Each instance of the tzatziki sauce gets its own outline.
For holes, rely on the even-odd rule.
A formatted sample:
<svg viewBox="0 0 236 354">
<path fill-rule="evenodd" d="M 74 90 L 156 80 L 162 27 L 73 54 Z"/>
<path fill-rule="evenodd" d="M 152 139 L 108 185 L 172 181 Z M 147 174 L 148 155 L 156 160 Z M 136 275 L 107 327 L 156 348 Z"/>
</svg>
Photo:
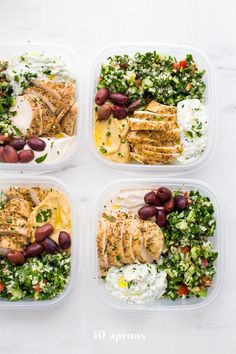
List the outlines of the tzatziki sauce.
<svg viewBox="0 0 236 354">
<path fill-rule="evenodd" d="M 180 132 L 181 142 L 183 150 L 179 157 L 177 158 L 177 162 L 181 164 L 191 162 L 197 159 L 203 153 L 206 148 L 208 137 L 208 128 L 207 109 L 205 105 L 201 103 L 199 99 L 187 99 L 178 103 L 177 108 L 177 115 L 178 123 L 180 128 Z"/>
<path fill-rule="evenodd" d="M 105 286 L 112 296 L 122 301 L 132 304 L 142 304 L 159 299 L 165 292 L 167 285 L 167 273 L 163 271 L 157 272 L 157 264 L 132 264 L 119 267 L 111 267 L 109 270 L 105 280 Z"/>
</svg>

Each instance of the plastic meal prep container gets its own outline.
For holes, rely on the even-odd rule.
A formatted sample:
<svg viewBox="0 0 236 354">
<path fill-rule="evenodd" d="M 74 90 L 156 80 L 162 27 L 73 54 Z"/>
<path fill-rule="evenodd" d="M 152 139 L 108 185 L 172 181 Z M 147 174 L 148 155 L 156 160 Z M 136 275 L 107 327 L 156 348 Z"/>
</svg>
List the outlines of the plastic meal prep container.
<svg viewBox="0 0 236 354">
<path fill-rule="evenodd" d="M 218 201 L 214 194 L 206 184 L 196 180 L 160 178 L 159 179 L 149 178 L 139 178 L 137 179 L 123 179 L 112 183 L 100 193 L 95 203 L 91 234 L 89 239 L 91 243 L 92 255 L 93 255 L 91 264 L 90 275 L 92 286 L 97 296 L 108 304 L 116 309 L 126 311 L 154 313 L 152 312 L 167 310 L 190 310 L 202 308 L 211 302 L 217 295 L 221 287 L 223 279 L 223 263 L 224 251 L 222 241 L 223 223 Z M 211 200 L 215 208 L 216 226 L 216 231 L 214 237 L 208 238 L 218 252 L 218 256 L 215 262 L 216 272 L 213 285 L 209 290 L 205 299 L 198 298 L 178 299 L 174 301 L 167 299 L 158 299 L 155 303 L 139 304 L 128 304 L 117 299 L 111 296 L 105 287 L 104 282 L 99 276 L 96 242 L 96 238 L 98 221 L 106 201 L 110 201 L 120 190 L 129 188 L 134 189 L 156 189 L 161 186 L 163 186 L 174 190 L 179 189 L 184 191 L 193 190 L 199 190 L 201 194 L 208 196 Z"/>
<path fill-rule="evenodd" d="M 92 71 L 90 101 L 90 117 L 88 127 L 88 140 L 90 148 L 95 158 L 102 163 L 105 167 L 128 171 L 153 172 L 165 173 L 166 172 L 180 172 L 196 170 L 204 165 L 208 160 L 212 154 L 215 146 L 216 126 L 216 110 L 215 79 L 214 69 L 210 61 L 204 53 L 198 49 L 187 45 L 167 44 L 161 44 L 155 43 L 145 44 L 142 43 L 138 44 L 118 44 L 108 47 L 101 52 L 94 63 Z M 179 61 L 188 54 L 192 54 L 199 68 L 205 70 L 204 81 L 206 83 L 205 96 L 205 103 L 207 107 L 208 121 L 208 141 L 207 146 L 203 154 L 197 159 L 195 161 L 184 164 L 154 165 L 144 165 L 137 163 L 129 163 L 125 164 L 113 162 L 106 159 L 98 151 L 94 141 L 93 128 L 95 103 L 94 102 L 100 69 L 101 65 L 107 62 L 108 57 L 118 54 L 127 54 L 131 56 L 137 52 L 145 53 L 149 51 L 155 51 L 161 54 L 175 56 Z"/>
<path fill-rule="evenodd" d="M 82 101 L 81 96 L 81 83 L 82 79 L 80 73 L 80 69 L 81 65 L 77 56 L 71 49 L 61 45 L 46 43 L 29 43 L 25 44 L 21 43 L 11 43 L 7 44 L 0 44 L 0 60 L 7 60 L 12 57 L 31 51 L 36 52 L 43 52 L 47 55 L 52 56 L 61 56 L 75 81 L 76 89 L 76 94 L 75 99 L 78 103 L 78 110 L 75 131 L 76 138 L 68 154 L 59 161 L 51 163 L 47 163 L 45 159 L 45 163 L 0 163 L 0 171 L 14 172 L 21 171 L 33 171 L 33 173 L 45 173 L 52 171 L 60 170 L 71 164 L 76 152 L 78 151 L 79 145 L 81 138 L 81 119 L 79 119 L 81 104 Z"/>
<path fill-rule="evenodd" d="M 51 188 L 57 190 L 67 197 L 71 206 L 72 227 L 72 231 L 71 262 L 71 268 L 70 277 L 67 285 L 63 293 L 56 297 L 52 299 L 46 300 L 28 300 L 28 299 L 16 301 L 11 301 L 1 298 L 0 299 L 0 309 L 6 309 L 27 308 L 32 309 L 36 308 L 40 309 L 58 304 L 68 297 L 71 292 L 73 286 L 75 282 L 79 264 L 78 259 L 80 253 L 81 246 L 78 251 L 78 236 L 80 241 L 81 233 L 81 229 L 80 220 L 78 223 L 78 217 L 76 211 L 78 209 L 75 203 L 71 193 L 63 182 L 55 178 L 43 176 L 33 176 L 29 177 L 17 176 L 11 176 L 6 179 L 0 178 L 0 191 L 3 191 L 10 187 L 41 187 L 46 189 Z"/>
</svg>

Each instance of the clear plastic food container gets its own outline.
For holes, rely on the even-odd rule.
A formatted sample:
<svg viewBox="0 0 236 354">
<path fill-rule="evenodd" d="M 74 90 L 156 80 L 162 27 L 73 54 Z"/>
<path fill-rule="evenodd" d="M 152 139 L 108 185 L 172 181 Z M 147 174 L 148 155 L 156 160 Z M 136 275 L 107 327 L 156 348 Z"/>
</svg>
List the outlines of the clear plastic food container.
<svg viewBox="0 0 236 354">
<path fill-rule="evenodd" d="M 148 178 L 139 178 L 137 179 L 129 179 L 119 180 L 110 184 L 100 193 L 96 201 L 94 209 L 94 217 L 91 223 L 92 227 L 89 241 L 92 245 L 88 245 L 92 251 L 90 274 L 90 278 L 92 282 L 92 286 L 97 296 L 111 306 L 119 310 L 138 312 L 153 312 L 167 310 L 189 310 L 202 308 L 211 302 L 217 295 L 221 287 L 223 279 L 223 264 L 224 250 L 222 242 L 223 222 L 219 204 L 214 194 L 206 184 L 196 180 L 159 178 L 160 179 Z M 216 272 L 213 285 L 208 291 L 208 295 L 204 299 L 198 298 L 178 299 L 174 301 L 167 299 L 158 299 L 155 303 L 139 304 L 128 304 L 113 297 L 106 289 L 103 281 L 99 275 L 97 252 L 96 246 L 97 224 L 104 206 L 106 202 L 112 200 L 119 190 L 128 188 L 135 189 L 156 189 L 162 186 L 166 187 L 172 190 L 178 189 L 183 191 L 198 190 L 202 194 L 210 198 L 215 208 L 216 225 L 216 231 L 214 236 L 210 240 L 214 247 L 218 252 L 218 256 L 215 262 Z"/>
<path fill-rule="evenodd" d="M 81 86 L 82 79 L 80 73 L 80 62 L 76 54 L 70 49 L 65 46 L 47 43 L 8 43 L 4 44 L 0 44 L 0 52 L 1 50 L 0 60 L 6 60 L 11 57 L 19 55 L 25 52 L 43 52 L 47 55 L 52 56 L 60 56 L 64 61 L 76 82 L 75 81 L 76 89 L 75 98 L 78 103 L 78 110 L 75 131 L 75 135 L 76 137 L 72 144 L 68 154 L 58 161 L 54 162 L 47 162 L 45 159 L 45 163 L 0 163 L 0 171 L 15 172 L 33 171 L 33 173 L 45 173 L 51 171 L 61 170 L 71 164 L 75 155 L 78 151 L 81 138 L 81 119 L 79 119 L 82 99 L 81 94 L 82 91 Z"/>
<path fill-rule="evenodd" d="M 187 45 L 169 44 L 163 44 L 153 43 L 147 44 L 142 43 L 138 44 L 117 44 L 106 48 L 100 53 L 93 65 L 91 81 L 90 106 L 90 117 L 87 129 L 88 142 L 92 153 L 96 159 L 102 163 L 104 167 L 127 171 L 152 172 L 164 173 L 169 172 L 180 172 L 196 170 L 204 165 L 208 161 L 214 150 L 216 133 L 216 104 L 215 81 L 215 75 L 213 66 L 208 58 L 203 52 L 196 48 Z M 93 129 L 94 113 L 96 89 L 100 72 L 101 65 L 107 61 L 108 57 L 118 54 L 125 54 L 132 55 L 137 51 L 144 53 L 150 51 L 156 51 L 164 55 L 174 55 L 179 61 L 188 54 L 192 54 L 199 68 L 205 70 L 204 81 L 206 83 L 205 96 L 205 103 L 207 108 L 208 120 L 208 141 L 206 149 L 199 158 L 191 162 L 183 164 L 153 165 L 144 165 L 137 163 L 118 163 L 107 160 L 98 151 L 94 141 Z"/>
<path fill-rule="evenodd" d="M 0 299 L 0 309 L 6 309 L 27 308 L 32 309 L 36 308 L 41 309 L 45 307 L 51 307 L 60 303 L 68 297 L 71 292 L 73 286 L 75 282 L 79 264 L 78 259 L 81 252 L 81 247 L 77 247 L 80 243 L 81 235 L 81 216 L 78 222 L 78 216 L 76 212 L 78 208 L 75 204 L 74 199 L 71 193 L 63 182 L 55 178 L 43 176 L 33 176 L 29 177 L 17 176 L 11 176 L 6 179 L 0 178 L 0 190 L 5 190 L 10 187 L 41 187 L 47 189 L 52 188 L 60 192 L 65 195 L 69 202 L 71 207 L 72 225 L 72 235 L 71 258 L 71 270 L 69 280 L 67 285 L 63 293 L 56 297 L 52 299 L 46 300 L 30 300 L 26 299 L 17 301 L 11 301 L 1 298 Z"/>
</svg>

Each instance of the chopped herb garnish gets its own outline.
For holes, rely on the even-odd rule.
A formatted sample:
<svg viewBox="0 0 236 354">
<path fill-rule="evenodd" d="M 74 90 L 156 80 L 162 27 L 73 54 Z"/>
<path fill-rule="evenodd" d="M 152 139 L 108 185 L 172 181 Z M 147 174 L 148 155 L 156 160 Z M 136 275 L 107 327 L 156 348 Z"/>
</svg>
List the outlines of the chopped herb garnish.
<svg viewBox="0 0 236 354">
<path fill-rule="evenodd" d="M 51 209 L 48 209 L 44 210 L 40 210 L 40 211 L 36 216 L 36 222 L 40 223 L 45 222 L 46 222 L 51 218 L 52 214 L 52 210 Z"/>
<path fill-rule="evenodd" d="M 41 163 L 45 161 L 47 157 L 48 154 L 46 154 L 42 156 L 37 158 L 36 160 L 35 158 L 35 162 L 37 163 Z"/>
</svg>

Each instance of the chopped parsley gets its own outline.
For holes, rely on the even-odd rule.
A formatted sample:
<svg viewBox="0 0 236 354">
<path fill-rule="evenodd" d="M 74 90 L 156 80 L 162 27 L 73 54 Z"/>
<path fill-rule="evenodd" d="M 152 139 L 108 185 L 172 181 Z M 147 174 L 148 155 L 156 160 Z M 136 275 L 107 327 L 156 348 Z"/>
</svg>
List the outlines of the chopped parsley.
<svg viewBox="0 0 236 354">
<path fill-rule="evenodd" d="M 18 301 L 23 299 L 44 300 L 55 298 L 64 291 L 69 279 L 70 271 L 70 256 L 67 252 L 63 252 L 52 255 L 45 253 L 38 257 L 28 258 L 24 264 L 16 266 L 10 263 L 7 258 L 0 259 L 0 280 L 1 288 L 0 297 L 5 298 L 11 301 Z"/>
<path fill-rule="evenodd" d="M 36 163 L 41 163 L 45 161 L 47 157 L 48 154 L 44 154 L 46 155 L 41 156 L 36 159 L 35 160 Z"/>
<path fill-rule="evenodd" d="M 100 145 L 99 150 L 102 154 L 106 154 L 107 152 L 107 151 L 102 145 L 101 147 Z"/>
<path fill-rule="evenodd" d="M 36 216 L 36 222 L 40 223 L 47 222 L 52 216 L 52 211 L 51 209 L 48 209 L 44 210 L 40 210 L 40 211 Z"/>
<path fill-rule="evenodd" d="M 197 98 L 202 101 L 205 90 L 205 84 L 203 80 L 205 70 L 199 70 L 191 54 L 187 54 L 185 59 L 187 64 L 186 68 L 180 67 L 178 71 L 173 69 L 173 66 L 176 62 L 176 58 L 170 55 L 164 56 L 154 51 L 141 54 L 138 52 L 132 57 L 126 55 L 117 55 L 108 58 L 107 63 L 101 66 L 100 79 L 96 89 L 107 87 L 109 91 L 115 93 L 117 92 L 125 94 L 129 97 L 129 103 L 138 98 L 142 98 L 146 101 L 153 99 L 161 103 L 169 105 L 177 105 L 177 103 L 187 98 Z"/>
<path fill-rule="evenodd" d="M 179 298 L 178 289 L 182 284 L 186 284 L 188 288 L 188 292 L 187 297 L 193 296 L 200 297 L 204 297 L 207 295 L 208 287 L 212 284 L 216 271 L 214 264 L 218 254 L 213 248 L 212 244 L 209 242 L 209 238 L 214 236 L 216 226 L 216 222 L 214 212 L 214 206 L 208 197 L 202 195 L 197 191 L 191 191 L 189 194 L 191 204 L 181 212 L 175 210 L 168 215 L 168 227 L 163 227 L 162 230 L 164 235 L 165 247 L 162 254 L 162 258 L 157 267 L 158 271 L 167 271 L 167 289 L 164 295 L 173 300 Z M 175 194 L 179 194 L 178 190 Z"/>
</svg>

